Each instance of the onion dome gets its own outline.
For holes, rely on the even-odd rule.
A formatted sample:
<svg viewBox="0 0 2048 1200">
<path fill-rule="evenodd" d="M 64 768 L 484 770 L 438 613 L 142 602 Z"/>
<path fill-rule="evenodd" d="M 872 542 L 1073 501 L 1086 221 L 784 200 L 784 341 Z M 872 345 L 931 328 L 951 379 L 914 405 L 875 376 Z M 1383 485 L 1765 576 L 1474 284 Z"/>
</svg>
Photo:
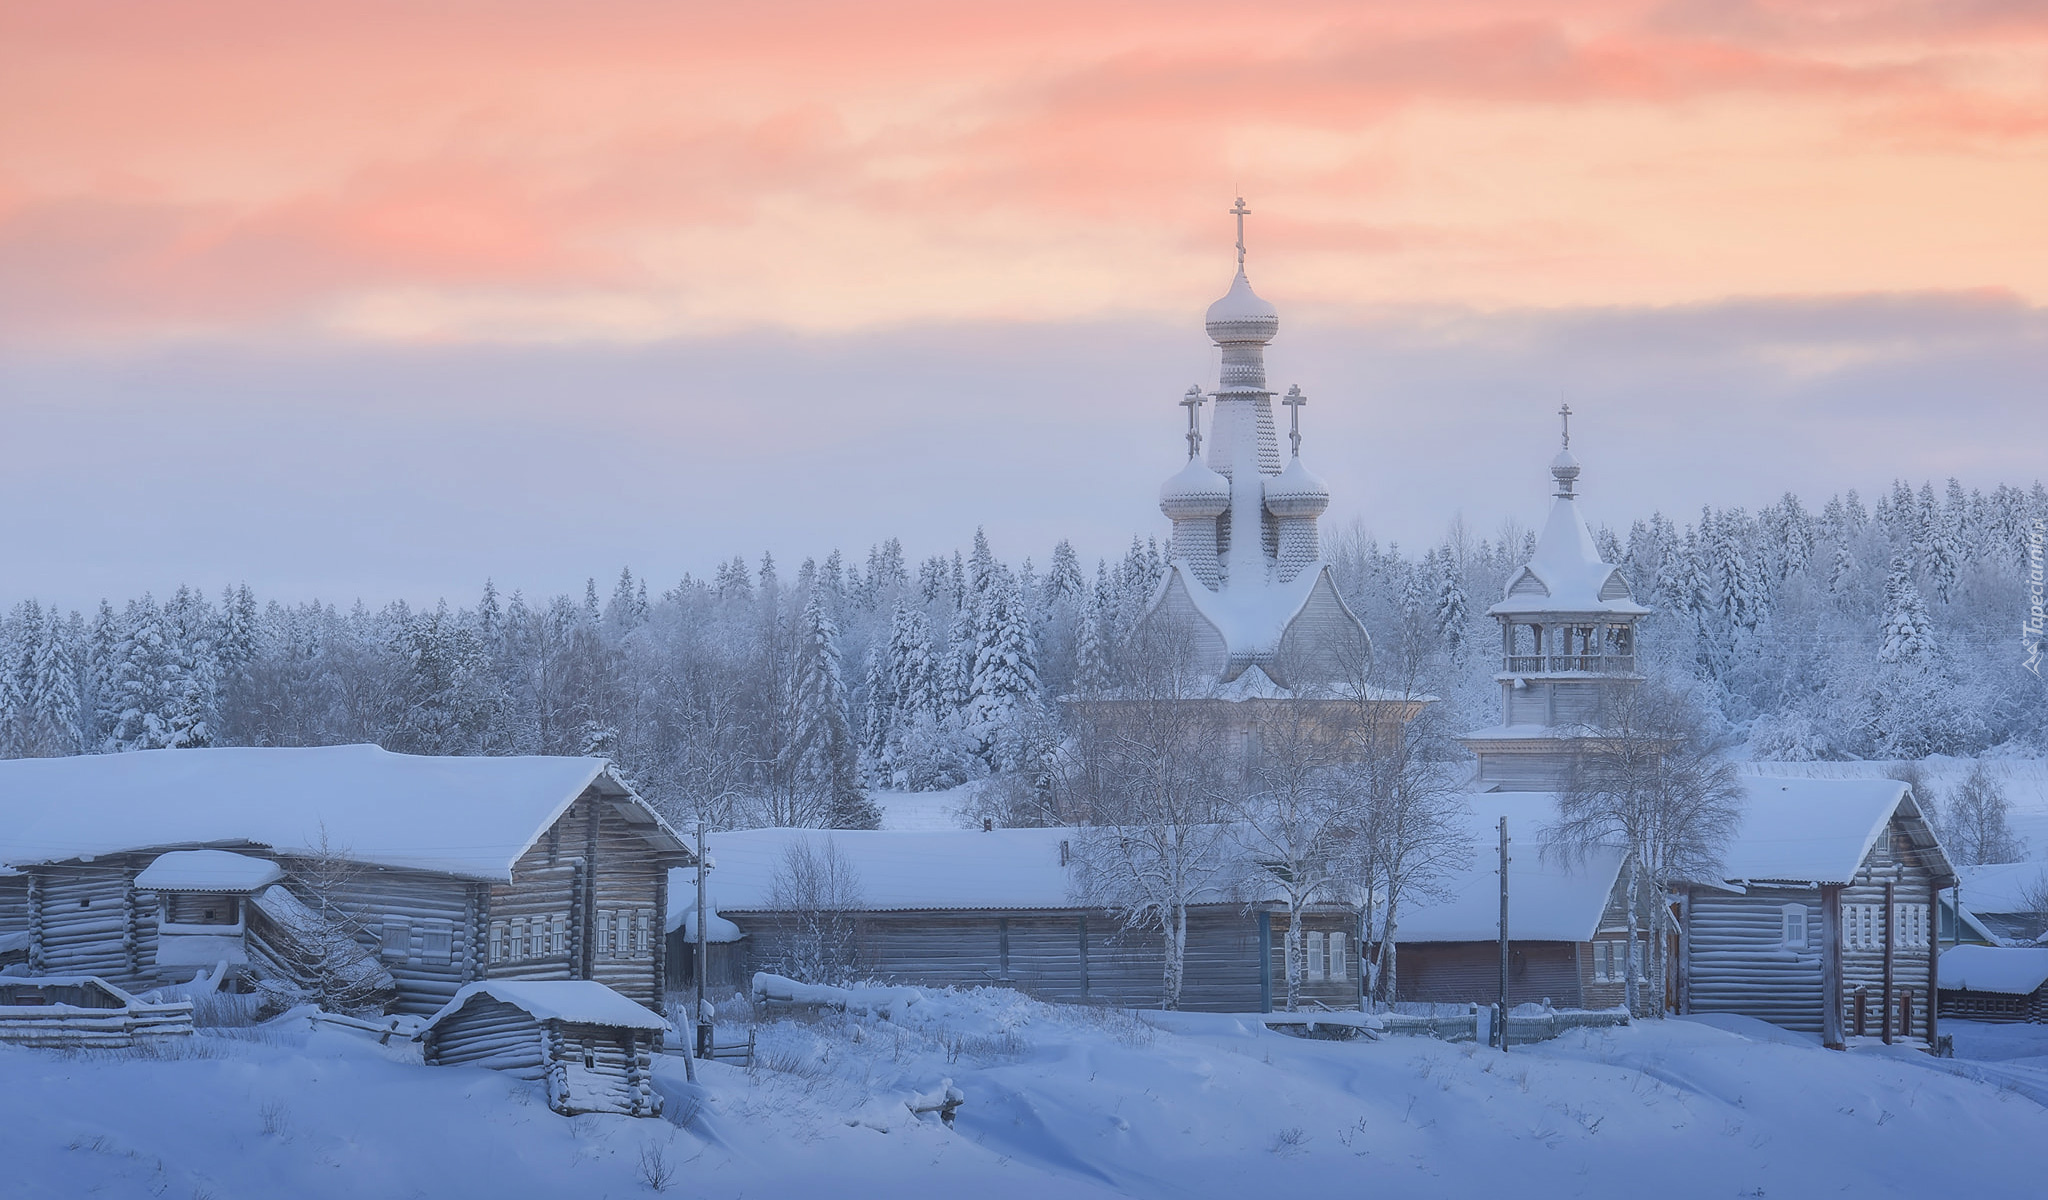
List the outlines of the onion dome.
<svg viewBox="0 0 2048 1200">
<path fill-rule="evenodd" d="M 1555 494 L 1559 496 L 1571 496 L 1574 492 L 1574 485 L 1581 472 L 1579 461 L 1566 447 L 1553 460 L 1550 470 L 1558 485 L 1558 490 Z"/>
<path fill-rule="evenodd" d="M 1195 458 L 1190 458 L 1183 468 L 1162 485 L 1160 492 L 1160 505 L 1164 514 L 1171 520 L 1214 518 L 1228 509 L 1230 495 L 1230 480 Z"/>
<path fill-rule="evenodd" d="M 1209 307 L 1205 319 L 1205 328 L 1211 338 L 1218 343 L 1235 342 L 1267 343 L 1277 334 L 1278 326 L 1277 308 L 1254 293 L 1241 266 L 1227 294 Z"/>
<path fill-rule="evenodd" d="M 1265 508 L 1278 518 L 1317 518 L 1329 507 L 1330 493 L 1326 484 L 1304 467 L 1299 457 L 1293 457 L 1281 474 L 1267 479 L 1264 484 Z"/>
</svg>

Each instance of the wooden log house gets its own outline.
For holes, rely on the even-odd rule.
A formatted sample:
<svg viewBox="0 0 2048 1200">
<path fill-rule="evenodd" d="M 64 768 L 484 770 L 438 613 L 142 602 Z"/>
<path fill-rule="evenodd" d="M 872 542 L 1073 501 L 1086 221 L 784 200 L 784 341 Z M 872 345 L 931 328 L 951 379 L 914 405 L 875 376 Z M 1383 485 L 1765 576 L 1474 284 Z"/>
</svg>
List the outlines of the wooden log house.
<svg viewBox="0 0 2048 1200">
<path fill-rule="evenodd" d="M 1890 780 L 1823 780 L 1749 778 L 1741 825 L 1725 855 L 1721 878 L 1689 885 L 1677 897 L 1680 946 L 1677 997 L 1679 1012 L 1749 1015 L 1793 1030 L 1818 1034 L 1830 1048 L 1864 1038 L 1932 1047 L 1937 1031 L 1934 917 L 1939 891 L 1955 884 L 1955 872 L 1906 783 Z"/>
<path fill-rule="evenodd" d="M 1164 941 L 1157 931 L 1123 929 L 1115 914 L 1075 899 L 1073 841 L 1080 833 L 1061 829 L 1000 829 L 988 831 L 836 831 L 769 829 L 714 834 L 709 884 L 716 912 L 746 934 L 738 945 L 742 979 L 759 969 L 784 973 L 795 914 L 777 908 L 774 877 L 792 845 L 823 853 L 827 841 L 851 868 L 859 901 L 847 914 L 856 973 L 883 982 L 928 986 L 1005 986 L 1054 1002 L 1156 1007 L 1163 1001 Z M 1219 895 L 1190 909 L 1181 1008 L 1199 1011 L 1267 1012 L 1285 999 L 1284 935 L 1288 916 L 1276 903 Z M 1305 919 L 1306 1003 L 1335 1008 L 1359 1007 L 1357 921 L 1351 910 L 1333 907 L 1311 910 Z M 669 891 L 679 902 L 672 925 L 694 896 L 694 875 L 679 869 Z"/>
<path fill-rule="evenodd" d="M 1440 882 L 1435 894 L 1409 901 L 1395 922 L 1395 997 L 1404 1002 L 1494 1003 L 1500 996 L 1498 820 L 1510 822 L 1508 1004 L 1543 1003 L 1566 1009 L 1609 1009 L 1625 1004 L 1627 962 L 1626 854 L 1612 847 L 1578 850 L 1547 844 L 1544 830 L 1554 820 L 1555 796 L 1537 792 L 1492 792 L 1468 796 L 1470 857 Z M 1640 966 L 1648 963 L 1648 921 L 1639 921 Z"/>
<path fill-rule="evenodd" d="M 470 982 L 486 979 L 598 980 L 649 1008 L 661 1003 L 664 973 L 661 925 L 668 871 L 691 860 L 682 840 L 599 759 L 534 757 L 446 758 L 394 754 L 369 745 L 313 748 L 224 748 L 0 761 L 0 861 L 25 876 L 27 959 L 33 973 L 91 973 L 133 988 L 191 976 L 197 954 L 166 945 L 171 937 L 242 937 L 250 911 L 225 884 L 208 891 L 151 887 L 165 857 L 208 849 L 275 866 L 284 888 L 310 908 L 331 913 L 394 979 L 399 1012 L 433 1013 Z"/>
<path fill-rule="evenodd" d="M 560 1114 L 605 1113 L 652 1117 L 661 1114 L 662 1096 L 653 1086 L 652 1055 L 659 1052 L 668 1026 L 663 1019 L 594 980 L 485 980 L 466 985 L 424 1025 L 419 1036 L 427 1065 L 488 1067 L 541 1084 L 549 1107 Z"/>
</svg>

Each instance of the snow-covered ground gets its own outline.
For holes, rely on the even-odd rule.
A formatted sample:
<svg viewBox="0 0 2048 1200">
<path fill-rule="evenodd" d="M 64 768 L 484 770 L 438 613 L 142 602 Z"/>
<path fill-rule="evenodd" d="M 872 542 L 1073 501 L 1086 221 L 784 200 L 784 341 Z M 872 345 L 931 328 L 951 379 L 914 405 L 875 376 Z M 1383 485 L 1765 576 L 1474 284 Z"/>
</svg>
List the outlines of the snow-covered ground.
<svg viewBox="0 0 2048 1200">
<path fill-rule="evenodd" d="M 2009 758 L 1976 759 L 1936 756 L 1918 761 L 1928 786 L 1944 801 L 1980 761 L 2001 787 L 2011 807 L 2010 824 L 2013 832 L 2025 841 L 2024 851 L 2027 859 L 2048 861 L 2048 760 Z M 1885 778 L 1896 764 L 1885 762 L 1829 762 L 1746 762 L 1738 765 L 1745 773 L 1804 778 Z"/>
<path fill-rule="evenodd" d="M 869 794 L 883 814 L 882 828 L 888 830 L 954 830 L 964 828 L 968 823 L 961 813 L 984 785 L 983 781 L 973 781 L 953 788 L 934 792 L 905 792 L 878 790 Z"/>
<path fill-rule="evenodd" d="M 662 1059 L 659 1072 L 675 1120 L 555 1116 L 526 1085 L 480 1068 L 422 1068 L 412 1046 L 379 1047 L 352 1034 L 287 1026 L 204 1035 L 164 1057 L 0 1049 L 0 1191 L 11 1197 L 621 1197 L 650 1195 L 645 1164 L 660 1159 L 676 1194 L 712 1197 L 970 1195 L 977 1199 L 1058 1196 L 1470 1195 L 1611 1196 L 2019 1195 L 2038 1180 L 2038 1147 L 2048 1113 L 2048 1028 L 1957 1025 L 1959 1048 L 1993 1062 L 1940 1062 L 1904 1051 L 1823 1052 L 1810 1039 L 1741 1019 L 1678 1019 L 1574 1035 L 1509 1053 L 1413 1038 L 1352 1042 L 1300 1041 L 1232 1016 L 1127 1013 L 1054 1007 L 995 990 L 929 994 L 892 1012 L 789 1017 L 760 1026 L 758 1067 L 704 1066 L 700 1087 L 686 1085 L 681 1059 Z M 948 1080 L 967 1097 L 952 1130 L 904 1101 L 941 1093 Z"/>
</svg>

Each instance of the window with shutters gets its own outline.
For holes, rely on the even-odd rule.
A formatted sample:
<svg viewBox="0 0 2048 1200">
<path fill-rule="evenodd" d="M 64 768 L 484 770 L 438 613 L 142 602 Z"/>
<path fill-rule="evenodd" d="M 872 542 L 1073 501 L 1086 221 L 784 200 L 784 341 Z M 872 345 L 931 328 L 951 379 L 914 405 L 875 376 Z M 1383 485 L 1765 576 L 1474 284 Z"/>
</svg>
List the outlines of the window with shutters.
<svg viewBox="0 0 2048 1200">
<path fill-rule="evenodd" d="M 1902 948 L 1925 949 L 1929 942 L 1928 905 L 1901 903 L 1894 906 L 1895 933 L 1897 946 Z"/>
<path fill-rule="evenodd" d="M 1786 903 L 1781 908 L 1781 942 L 1788 949 L 1805 949 L 1808 944 L 1808 916 L 1806 904 Z"/>
<path fill-rule="evenodd" d="M 404 918 L 387 916 L 384 920 L 381 931 L 380 950 L 381 956 L 386 959 L 401 960 L 409 958 L 411 949 L 411 931 L 409 922 Z"/>
<path fill-rule="evenodd" d="M 550 921 L 549 952 L 550 956 L 560 956 L 567 953 L 567 915 L 557 914 Z"/>
<path fill-rule="evenodd" d="M 424 963 L 436 965 L 445 965 L 453 962 L 453 926 L 445 922 L 430 922 L 423 925 L 421 932 L 421 958 Z"/>
<path fill-rule="evenodd" d="M 1348 958 L 1346 933 L 1333 931 L 1329 936 L 1329 947 L 1327 961 L 1330 980 L 1341 982 L 1348 979 Z"/>
<path fill-rule="evenodd" d="M 636 957 L 649 957 L 652 953 L 652 939 L 650 914 L 645 910 L 637 910 L 634 919 L 634 952 Z"/>
<path fill-rule="evenodd" d="M 1318 980 L 1324 978 L 1325 973 L 1324 956 L 1324 935 L 1320 933 L 1309 933 L 1305 936 L 1307 957 L 1307 979 Z"/>
</svg>

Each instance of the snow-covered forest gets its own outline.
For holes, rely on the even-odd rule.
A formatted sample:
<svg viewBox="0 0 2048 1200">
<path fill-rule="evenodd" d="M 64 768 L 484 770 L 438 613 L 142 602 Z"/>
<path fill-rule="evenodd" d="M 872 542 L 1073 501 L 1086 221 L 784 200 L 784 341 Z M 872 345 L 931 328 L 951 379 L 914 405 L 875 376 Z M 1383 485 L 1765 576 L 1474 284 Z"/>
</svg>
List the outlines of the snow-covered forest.
<svg viewBox="0 0 2048 1200">
<path fill-rule="evenodd" d="M 1159 543 L 1136 537 L 1124 557 L 1086 567 L 1064 540 L 1044 555 L 1005 559 L 978 534 L 969 549 L 911 564 L 894 538 L 854 560 L 838 551 L 791 566 L 765 555 L 665 586 L 622 570 L 608 587 L 592 580 L 581 596 L 530 597 L 485 583 L 473 602 L 424 608 L 270 601 L 241 586 L 214 597 L 188 587 L 72 612 L 25 600 L 0 620 L 0 752 L 17 757 L 208 745 L 309 745 L 359 741 L 428 754 L 602 754 L 614 758 L 652 801 L 674 817 L 704 816 L 721 829 L 764 824 L 873 826 L 872 789 L 935 790 L 991 774 L 1028 772 L 1059 736 L 1059 698 L 1111 685 L 1119 647 L 1147 602 L 1162 567 Z M 2048 751 L 2039 681 L 2019 669 L 2029 536 L 2048 515 L 2043 485 L 1968 492 L 1952 479 L 1944 490 L 1898 482 L 1873 504 L 1851 492 L 1813 508 L 1791 494 L 1758 512 L 1705 509 L 1690 523 L 1659 515 L 1598 529 L 1598 543 L 1657 612 L 1643 628 L 1643 650 L 1667 677 L 1695 680 L 1727 743 L 1763 760 L 1887 758 Z M 1329 537 L 1326 553 L 1385 661 L 1438 697 L 1457 728 L 1496 721 L 1495 628 L 1484 611 L 1534 543 L 1533 531 L 1509 521 L 1486 537 L 1453 520 L 1442 543 L 1422 549 L 1380 544 L 1357 526 Z"/>
</svg>

